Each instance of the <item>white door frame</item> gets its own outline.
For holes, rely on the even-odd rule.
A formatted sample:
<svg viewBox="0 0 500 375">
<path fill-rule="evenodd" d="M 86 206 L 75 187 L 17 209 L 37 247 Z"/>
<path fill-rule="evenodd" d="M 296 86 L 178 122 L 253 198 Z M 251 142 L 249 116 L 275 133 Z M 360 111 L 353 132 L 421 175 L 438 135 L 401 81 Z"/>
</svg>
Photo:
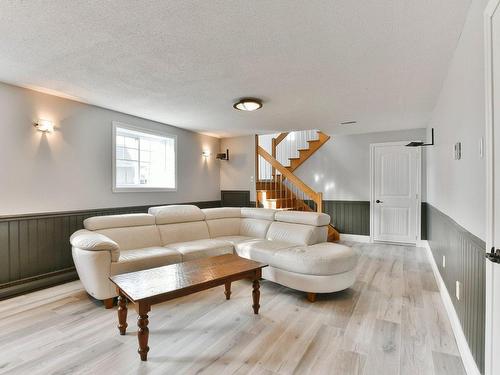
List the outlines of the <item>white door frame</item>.
<svg viewBox="0 0 500 375">
<path fill-rule="evenodd" d="M 500 4 L 500 0 L 490 0 L 484 12 L 485 64 L 485 145 L 486 167 L 486 245 L 485 253 L 489 249 L 494 246 L 494 177 L 494 156 L 493 151 L 494 147 L 493 126 L 493 99 L 493 71 L 492 50 L 493 46 L 492 33 L 492 19 Z M 495 290 L 494 277 L 494 264 L 485 259 L 486 265 L 486 297 L 485 352 L 485 375 L 492 375 L 500 372 L 500 362 L 493 353 L 493 346 L 498 339 L 495 340 L 494 332 L 500 332 L 500 323 L 493 317 L 500 312 L 495 310 L 494 303 L 499 301 L 495 298 L 500 292 Z"/>
<path fill-rule="evenodd" d="M 374 212 L 375 190 L 375 157 L 374 155 L 376 147 L 383 146 L 397 146 L 399 145 L 404 146 L 412 141 L 398 141 L 396 142 L 374 143 L 370 144 L 370 242 L 374 242 L 374 219 L 375 217 Z M 422 171 L 421 165 L 422 161 L 420 147 L 417 157 L 417 191 L 416 224 L 417 225 L 416 232 L 417 240 L 416 238 L 415 244 L 421 240 L 421 169 Z"/>
</svg>

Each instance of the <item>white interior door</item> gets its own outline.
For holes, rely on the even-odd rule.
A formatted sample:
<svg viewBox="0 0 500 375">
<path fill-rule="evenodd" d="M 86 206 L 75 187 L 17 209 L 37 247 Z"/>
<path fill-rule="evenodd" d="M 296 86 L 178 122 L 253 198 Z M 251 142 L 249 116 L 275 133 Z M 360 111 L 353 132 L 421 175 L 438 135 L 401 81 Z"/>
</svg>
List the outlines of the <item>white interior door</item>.
<svg viewBox="0 0 500 375">
<path fill-rule="evenodd" d="M 372 144 L 372 197 L 371 208 L 372 216 L 372 241 L 380 241 L 415 244 L 418 239 L 420 222 L 420 147 L 405 147 L 406 142 L 393 144 Z"/>
<path fill-rule="evenodd" d="M 490 0 L 485 12 L 485 36 L 486 40 L 485 48 L 486 94 L 486 121 L 487 191 L 487 210 L 486 243 L 487 250 L 493 247 L 496 249 L 500 248 L 500 198 L 500 147 L 500 17 L 500 0 Z M 500 374 L 500 357 L 497 352 L 500 347 L 500 325 L 499 321 L 500 311 L 500 264 L 486 259 L 486 297 L 485 370 L 486 375 Z"/>
</svg>

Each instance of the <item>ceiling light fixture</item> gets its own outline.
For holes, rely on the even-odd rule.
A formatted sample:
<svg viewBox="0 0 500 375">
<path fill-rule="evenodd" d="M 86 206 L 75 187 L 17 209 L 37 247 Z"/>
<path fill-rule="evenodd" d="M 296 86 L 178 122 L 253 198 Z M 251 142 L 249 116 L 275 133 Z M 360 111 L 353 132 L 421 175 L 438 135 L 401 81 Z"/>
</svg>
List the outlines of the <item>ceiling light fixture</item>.
<svg viewBox="0 0 500 375">
<path fill-rule="evenodd" d="M 245 111 L 254 111 L 260 109 L 262 106 L 262 102 L 260 99 L 254 98 L 242 98 L 237 102 L 233 104 L 233 108 L 238 110 Z"/>
<path fill-rule="evenodd" d="M 346 122 L 341 122 L 340 125 L 353 125 L 357 123 L 357 121 L 344 121 Z"/>
</svg>

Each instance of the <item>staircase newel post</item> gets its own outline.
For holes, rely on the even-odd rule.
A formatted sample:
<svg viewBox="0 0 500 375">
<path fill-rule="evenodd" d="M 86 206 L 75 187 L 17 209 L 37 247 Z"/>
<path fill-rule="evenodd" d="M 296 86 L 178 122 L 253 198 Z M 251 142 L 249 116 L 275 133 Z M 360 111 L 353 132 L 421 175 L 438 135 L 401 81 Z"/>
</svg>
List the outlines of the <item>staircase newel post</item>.
<svg viewBox="0 0 500 375">
<path fill-rule="evenodd" d="M 255 189 L 256 204 L 257 209 L 259 206 L 259 195 L 257 189 L 259 181 L 259 155 L 258 151 L 259 143 L 259 137 L 256 133 L 255 138 L 255 177 L 254 182 L 255 180 L 255 185 L 256 191 Z"/>
<path fill-rule="evenodd" d="M 317 211 L 318 213 L 322 213 L 323 212 L 322 207 L 322 192 L 318 192 L 317 195 Z"/>
<path fill-rule="evenodd" d="M 276 142 L 276 138 L 272 138 L 272 143 L 271 147 L 272 155 L 276 160 L 276 146 L 277 148 Z M 272 171 L 273 181 L 276 173 L 276 170 L 273 166 Z"/>
</svg>

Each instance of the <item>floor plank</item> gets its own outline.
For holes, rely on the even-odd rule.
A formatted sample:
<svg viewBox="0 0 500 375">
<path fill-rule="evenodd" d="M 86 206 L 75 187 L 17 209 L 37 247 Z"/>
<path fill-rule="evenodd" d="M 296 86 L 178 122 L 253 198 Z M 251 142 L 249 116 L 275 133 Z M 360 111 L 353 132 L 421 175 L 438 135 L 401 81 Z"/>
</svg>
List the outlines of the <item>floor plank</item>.
<svg viewBox="0 0 500 375">
<path fill-rule="evenodd" d="M 259 316 L 252 314 L 251 282 L 241 281 L 233 284 L 231 300 L 225 301 L 223 286 L 153 306 L 150 316 L 150 351 L 147 362 L 141 362 L 137 353 L 136 315 L 133 309 L 129 310 L 127 335 L 120 336 L 116 327 L 116 309 L 108 310 L 87 295 L 78 281 L 58 286 L 0 302 L 0 374 L 218 374 L 254 374 L 273 375 L 296 374 L 388 374 L 423 374 L 428 375 L 465 374 L 453 334 L 424 249 L 391 245 L 350 243 L 361 256 L 356 270 L 357 280 L 351 289 L 336 293 L 318 295 L 316 303 L 309 303 L 303 293 L 264 280 L 261 285 L 261 308 Z"/>
</svg>

